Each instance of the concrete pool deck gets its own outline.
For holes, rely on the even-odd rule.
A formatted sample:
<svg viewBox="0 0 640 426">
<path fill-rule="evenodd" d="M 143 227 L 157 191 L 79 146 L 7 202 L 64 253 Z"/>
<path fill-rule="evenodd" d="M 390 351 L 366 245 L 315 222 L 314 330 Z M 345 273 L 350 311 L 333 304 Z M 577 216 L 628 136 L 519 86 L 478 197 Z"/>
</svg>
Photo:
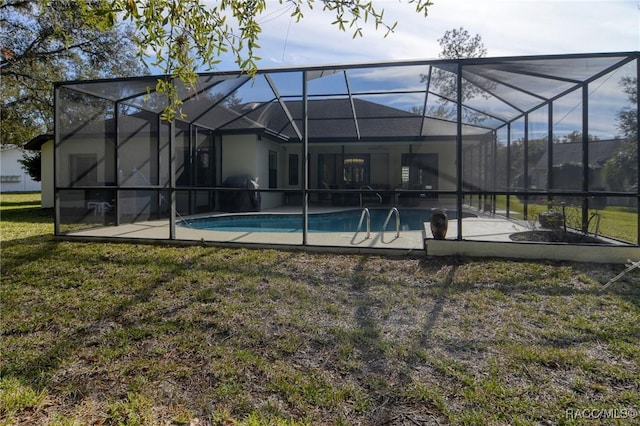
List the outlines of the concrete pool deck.
<svg viewBox="0 0 640 426">
<path fill-rule="evenodd" d="M 434 240 L 431 233 L 429 223 L 425 223 L 423 231 L 401 231 L 398 237 L 392 221 L 385 232 L 371 231 L 369 239 L 364 230 L 355 233 L 343 232 L 308 233 L 306 246 L 301 233 L 241 232 L 201 230 L 183 226 L 176 226 L 176 240 L 170 240 L 168 220 L 147 221 L 117 226 L 101 227 L 71 231 L 60 238 L 117 241 L 173 242 L 191 244 L 207 244 L 227 246 L 244 246 L 279 248 L 300 248 L 331 251 L 372 252 L 391 254 L 424 253 L 435 256 L 447 256 L 456 255 L 482 257 L 498 257 L 532 259 L 546 259 L 604 263 L 625 263 L 628 259 L 640 259 L 640 247 L 621 244 L 603 245 L 521 242 L 513 242 L 510 237 L 514 233 L 532 230 L 532 224 L 507 218 L 499 215 L 489 215 L 474 210 L 475 217 L 462 218 L 462 230 L 463 240 L 457 240 L 457 219 L 449 220 L 446 240 Z M 300 209 L 279 208 L 261 212 L 260 214 L 279 213 L 299 213 Z M 326 207 L 309 209 L 310 214 L 341 210 Z"/>
<path fill-rule="evenodd" d="M 433 238 L 428 221 L 422 230 L 401 230 L 397 237 L 393 218 L 389 224 L 386 231 L 372 230 L 368 239 L 364 227 L 358 232 L 311 232 L 307 234 L 307 244 L 317 246 L 328 246 L 404 250 L 424 250 L 424 240 Z M 177 225 L 176 230 L 176 240 L 188 241 L 274 245 L 303 245 L 303 237 L 301 232 L 242 232 L 205 230 Z M 146 221 L 123 225 L 91 228 L 70 232 L 66 235 L 76 237 L 157 240 L 169 240 L 169 220 L 164 220 Z M 466 240 L 510 241 L 509 236 L 513 233 L 527 230 L 526 226 L 505 218 L 485 216 L 477 212 L 473 212 L 478 217 L 465 217 L 462 222 L 462 232 Z M 300 209 L 282 207 L 249 214 L 292 213 L 300 214 Z M 447 239 L 457 239 L 457 219 L 451 219 L 448 226 Z M 317 207 L 309 209 L 309 214 L 333 212 L 352 209 L 345 209 L 325 207 Z M 179 220 L 213 216 L 209 214 L 179 218 Z"/>
</svg>

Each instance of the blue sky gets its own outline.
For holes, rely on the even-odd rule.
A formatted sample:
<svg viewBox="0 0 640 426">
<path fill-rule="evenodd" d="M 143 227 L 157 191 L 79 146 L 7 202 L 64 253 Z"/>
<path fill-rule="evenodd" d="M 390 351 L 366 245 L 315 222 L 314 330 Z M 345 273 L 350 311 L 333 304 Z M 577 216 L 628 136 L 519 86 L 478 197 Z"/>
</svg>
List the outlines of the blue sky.
<svg viewBox="0 0 640 426">
<path fill-rule="evenodd" d="M 314 9 L 304 11 L 305 17 L 298 23 L 290 17 L 292 5 L 274 0 L 267 0 L 267 10 L 259 19 L 263 31 L 259 38 L 260 49 L 254 52 L 263 59 L 258 61 L 259 68 L 265 69 L 320 65 L 373 63 L 406 60 L 437 59 L 441 49 L 438 40 L 448 30 L 463 27 L 472 35 L 480 34 L 489 57 L 532 55 L 640 51 L 640 0 L 434 0 L 427 17 L 415 12 L 414 6 L 406 0 L 373 0 L 378 9 L 384 8 L 388 23 L 399 22 L 396 31 L 385 38 L 383 29 L 376 31 L 373 25 L 365 26 L 363 37 L 352 38 L 352 31 L 342 32 L 330 23 L 336 18 L 329 12 L 322 12 L 322 0 L 315 0 Z M 596 136 L 609 139 L 617 134 L 616 113 L 626 100 L 618 83 L 623 73 L 618 73 L 603 84 L 595 82 L 592 95 L 598 97 L 604 109 L 592 114 L 590 127 Z M 566 107 L 558 104 L 556 130 L 559 136 L 581 129 L 579 101 L 569 99 Z M 234 58 L 229 55 L 212 70 L 200 68 L 201 71 L 237 71 Z M 281 74 L 282 80 L 277 82 L 280 91 L 291 85 L 298 89 L 289 74 Z M 370 76 L 379 84 L 386 76 Z M 601 102 L 604 98 L 612 99 L 614 103 Z M 546 125 L 538 131 L 542 133 L 547 132 Z M 400 84 L 410 84 L 410 78 Z M 255 91 L 248 98 L 255 97 Z"/>
<path fill-rule="evenodd" d="M 334 19 L 329 12 L 321 12 L 321 2 L 317 1 L 313 11 L 306 11 L 304 19 L 298 23 L 291 19 L 288 7 L 274 0 L 268 0 L 268 10 L 261 19 L 263 30 L 260 40 L 261 49 L 256 53 L 262 57 L 259 68 L 270 68 L 343 63 L 362 63 L 409 59 L 436 59 L 441 49 L 437 41 L 447 30 L 463 27 L 473 35 L 477 34 L 481 36 L 490 57 L 497 56 L 603 52 L 640 50 L 640 2 L 627 0 L 593 1 L 575 0 L 435 0 L 428 17 L 418 14 L 406 0 L 373 0 L 377 6 L 385 9 L 385 19 L 399 22 L 396 31 L 384 39 L 384 30 L 376 31 L 373 26 L 365 27 L 364 37 L 353 39 L 350 32 L 344 33 L 330 23 Z M 231 59 L 218 64 L 217 70 L 235 70 L 236 66 Z"/>
</svg>

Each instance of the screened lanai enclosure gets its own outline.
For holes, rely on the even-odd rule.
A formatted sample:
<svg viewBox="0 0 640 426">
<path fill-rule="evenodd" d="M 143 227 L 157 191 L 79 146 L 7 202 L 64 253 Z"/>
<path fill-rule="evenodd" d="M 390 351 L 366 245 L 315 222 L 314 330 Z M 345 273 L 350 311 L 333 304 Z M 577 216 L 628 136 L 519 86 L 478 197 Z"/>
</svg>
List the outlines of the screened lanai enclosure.
<svg viewBox="0 0 640 426">
<path fill-rule="evenodd" d="M 63 82 L 56 85 L 54 171 L 56 236 L 198 241 L 276 245 L 421 249 L 435 237 L 430 224 L 433 211 L 444 211 L 447 217 L 445 240 L 512 243 L 571 244 L 638 247 L 639 243 L 638 136 L 638 52 L 619 53 L 437 60 L 263 70 L 252 77 L 239 72 L 202 73 L 192 86 L 174 80 L 182 105 L 171 122 L 161 119 L 168 102 L 155 89 L 159 76 L 107 80 Z"/>
</svg>

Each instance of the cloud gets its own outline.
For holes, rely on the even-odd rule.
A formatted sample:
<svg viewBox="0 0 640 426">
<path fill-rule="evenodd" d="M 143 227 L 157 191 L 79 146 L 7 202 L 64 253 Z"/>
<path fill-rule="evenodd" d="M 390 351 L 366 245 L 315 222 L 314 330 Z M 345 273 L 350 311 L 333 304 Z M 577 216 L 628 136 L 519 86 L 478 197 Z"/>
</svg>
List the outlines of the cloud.
<svg viewBox="0 0 640 426">
<path fill-rule="evenodd" d="M 259 63 L 263 67 L 312 65 L 342 63 L 374 62 L 407 59 L 435 59 L 441 50 L 437 40 L 448 30 L 463 27 L 472 34 L 480 34 L 488 51 L 488 56 L 497 56 L 628 51 L 640 49 L 640 11 L 636 2 L 627 0 L 593 1 L 563 0 L 474 0 L 436 0 L 427 18 L 417 13 L 408 1 L 373 0 L 376 4 L 385 9 L 385 16 L 391 22 L 398 21 L 397 31 L 385 38 L 383 29 L 376 31 L 372 24 L 366 25 L 364 37 L 353 39 L 351 31 L 341 32 L 332 22 L 331 12 L 324 12 L 318 3 L 312 11 L 306 11 L 304 19 L 298 23 L 292 22 L 288 13 L 279 13 L 282 6 L 276 2 L 270 2 L 273 11 L 263 24 L 263 32 L 260 41 L 262 47 L 258 54 L 264 59 Z"/>
</svg>

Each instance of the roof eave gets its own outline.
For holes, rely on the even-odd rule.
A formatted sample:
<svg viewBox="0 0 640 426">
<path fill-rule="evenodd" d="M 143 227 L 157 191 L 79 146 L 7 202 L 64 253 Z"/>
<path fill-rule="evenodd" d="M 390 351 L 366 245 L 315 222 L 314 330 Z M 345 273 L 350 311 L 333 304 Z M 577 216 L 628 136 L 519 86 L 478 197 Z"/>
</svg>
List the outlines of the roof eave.
<svg viewBox="0 0 640 426">
<path fill-rule="evenodd" d="M 24 149 L 35 151 L 40 151 L 42 147 L 46 142 L 54 140 L 54 134 L 40 134 L 24 144 Z"/>
</svg>

